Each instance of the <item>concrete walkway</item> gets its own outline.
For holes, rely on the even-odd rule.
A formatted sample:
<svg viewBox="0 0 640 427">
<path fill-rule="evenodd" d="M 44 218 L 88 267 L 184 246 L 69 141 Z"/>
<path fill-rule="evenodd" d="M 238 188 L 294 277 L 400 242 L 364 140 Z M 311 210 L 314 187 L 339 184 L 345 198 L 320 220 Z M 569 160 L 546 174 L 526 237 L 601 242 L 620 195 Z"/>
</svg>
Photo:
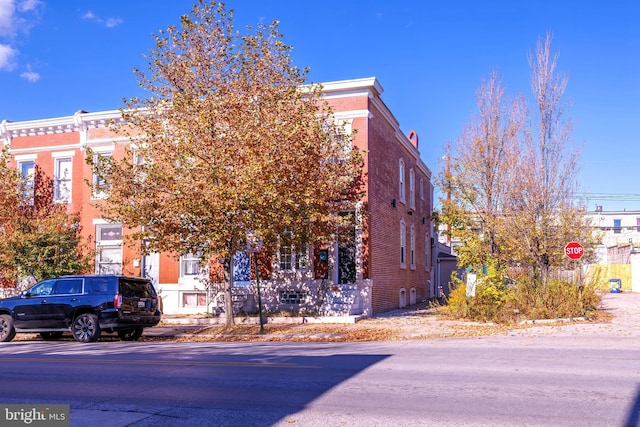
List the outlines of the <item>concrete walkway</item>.
<svg viewBox="0 0 640 427">
<path fill-rule="evenodd" d="M 309 318 L 296 317 L 288 318 L 269 318 L 269 324 L 282 323 L 297 324 L 295 331 L 296 336 L 307 334 L 317 335 L 318 331 L 312 327 L 318 323 L 343 331 L 350 329 L 363 328 L 387 329 L 396 331 L 396 336 L 402 339 L 447 337 L 461 334 L 461 330 L 471 331 L 470 335 L 505 333 L 504 327 L 498 332 L 480 323 L 443 319 L 426 306 L 422 305 L 380 314 L 372 318 L 360 320 L 352 318 L 349 322 L 338 318 L 316 318 L 316 322 L 311 322 Z M 612 315 L 612 320 L 605 322 L 562 322 L 538 324 L 508 329 L 508 334 L 514 336 L 570 336 L 586 334 L 592 337 L 600 336 L 605 337 L 640 337 L 640 293 L 625 292 L 617 294 L 605 294 L 602 299 L 601 310 Z M 225 319 L 214 318 L 175 316 L 167 316 L 159 326 L 145 329 L 144 336 L 159 338 L 188 338 L 197 336 L 201 339 L 206 339 L 207 332 L 203 333 L 203 329 L 220 325 Z M 258 318 L 238 318 L 235 324 L 258 324 Z M 478 334 L 473 334 L 474 328 Z"/>
</svg>

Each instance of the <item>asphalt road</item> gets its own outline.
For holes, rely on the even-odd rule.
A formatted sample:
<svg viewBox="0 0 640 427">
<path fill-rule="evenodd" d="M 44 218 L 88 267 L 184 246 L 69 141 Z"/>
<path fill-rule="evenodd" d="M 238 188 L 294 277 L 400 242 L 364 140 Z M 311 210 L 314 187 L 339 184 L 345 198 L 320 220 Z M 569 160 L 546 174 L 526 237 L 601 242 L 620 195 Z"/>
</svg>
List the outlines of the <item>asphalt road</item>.
<svg viewBox="0 0 640 427">
<path fill-rule="evenodd" d="M 561 333 L 557 335 L 507 335 L 475 338 L 355 343 L 215 343 L 124 342 L 112 341 L 84 344 L 73 342 L 14 342 L 2 344 L 0 356 L 0 403 L 62 403 L 71 405 L 71 426 L 452 426 L 640 426 L 640 348 L 636 336 Z"/>
</svg>

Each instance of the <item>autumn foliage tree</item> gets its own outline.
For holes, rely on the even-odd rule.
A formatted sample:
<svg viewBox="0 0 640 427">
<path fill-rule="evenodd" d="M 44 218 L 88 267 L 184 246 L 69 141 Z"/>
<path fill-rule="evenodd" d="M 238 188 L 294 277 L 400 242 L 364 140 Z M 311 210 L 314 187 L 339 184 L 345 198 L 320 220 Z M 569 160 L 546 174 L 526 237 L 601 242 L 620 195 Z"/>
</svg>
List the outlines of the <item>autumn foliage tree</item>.
<svg viewBox="0 0 640 427">
<path fill-rule="evenodd" d="M 25 180 L 19 172 L 9 164 L 10 154 L 6 148 L 0 156 L 0 267 L 3 283 L 7 286 L 14 286 L 18 281 L 28 278 L 38 281 L 46 278 L 72 274 L 86 273 L 92 268 L 93 254 L 88 242 L 81 235 L 79 212 L 68 213 L 66 204 L 53 203 L 53 182 L 36 166 L 33 178 Z"/>
<path fill-rule="evenodd" d="M 247 29 L 243 36 L 233 26 L 233 11 L 226 11 L 224 4 L 200 0 L 187 15 L 180 17 L 180 27 L 173 26 L 155 35 L 155 48 L 147 54 L 149 71 L 135 70 L 140 84 L 150 95 L 147 99 L 134 98 L 127 101 L 123 114 L 126 125 L 115 130 L 126 135 L 131 143 L 124 159 L 103 159 L 95 166 L 108 188 L 106 202 L 102 207 L 104 216 L 134 229 L 132 239 L 147 241 L 147 251 L 169 251 L 180 255 L 194 253 L 207 260 L 214 256 L 222 256 L 228 276 L 233 253 L 246 248 L 249 235 L 259 238 L 267 248 L 275 248 L 283 236 L 294 236 L 299 244 L 332 239 L 333 233 L 351 217 L 336 214 L 352 210 L 360 198 L 362 155 L 352 147 L 352 138 L 332 116 L 332 111 L 322 99 L 321 85 L 305 85 L 307 70 L 293 66 L 290 57 L 291 47 L 285 44 L 276 22 Z M 233 323 L 230 292 L 228 285 L 225 310 L 228 325 Z"/>
<path fill-rule="evenodd" d="M 569 242 L 575 240 L 582 242 L 588 252 L 584 260 L 591 258 L 595 246 L 594 235 L 590 227 L 584 221 L 585 208 L 575 196 L 578 189 L 577 174 L 579 170 L 579 149 L 572 145 L 573 124 L 566 114 L 566 104 L 563 99 L 568 81 L 567 76 L 556 71 L 558 55 L 553 53 L 551 47 L 552 36 L 548 33 L 545 38 L 538 40 L 535 51 L 529 55 L 533 108 L 530 118 L 533 128 L 526 130 L 519 155 L 518 168 L 510 178 L 509 195 L 510 203 L 506 211 L 510 232 L 505 244 L 516 261 L 532 267 L 532 276 L 545 286 L 553 270 L 568 266 L 569 261 L 564 252 L 564 246 Z"/>
<path fill-rule="evenodd" d="M 557 57 L 551 50 L 551 34 L 538 41 L 535 52 L 529 56 L 533 107 L 529 108 L 524 96 L 508 101 L 503 100 L 504 90 L 496 73 L 492 73 L 477 91 L 478 115 L 469 122 L 454 148 L 448 154 L 449 167 L 441 176 L 439 186 L 450 195 L 443 201 L 440 221 L 448 225 L 448 231 L 463 243 L 458 248 L 460 266 L 481 273 L 490 269 L 498 280 L 510 272 L 520 274 L 534 288 L 540 287 L 543 295 L 554 272 L 572 267 L 564 253 L 564 245 L 573 240 L 580 241 L 587 250 L 585 260 L 592 256 L 595 238 L 583 215 L 585 208 L 576 199 L 577 183 L 576 175 L 579 169 L 579 150 L 572 145 L 572 123 L 567 119 L 563 98 L 568 80 L 556 71 Z"/>
<path fill-rule="evenodd" d="M 520 97 L 507 102 L 504 98 L 504 90 L 497 72 L 493 72 L 476 92 L 478 115 L 466 125 L 456 147 L 457 155 L 448 152 L 448 166 L 441 178 L 441 185 L 449 197 L 443 201 L 443 214 L 440 219 L 449 225 L 449 233 L 464 242 L 463 246 L 457 248 L 460 265 L 465 267 L 487 265 L 491 263 L 498 265 L 506 265 L 511 255 L 505 252 L 504 242 L 506 230 L 504 213 L 509 203 L 511 179 L 516 170 L 518 161 L 519 139 L 523 133 L 525 114 L 524 100 Z"/>
</svg>

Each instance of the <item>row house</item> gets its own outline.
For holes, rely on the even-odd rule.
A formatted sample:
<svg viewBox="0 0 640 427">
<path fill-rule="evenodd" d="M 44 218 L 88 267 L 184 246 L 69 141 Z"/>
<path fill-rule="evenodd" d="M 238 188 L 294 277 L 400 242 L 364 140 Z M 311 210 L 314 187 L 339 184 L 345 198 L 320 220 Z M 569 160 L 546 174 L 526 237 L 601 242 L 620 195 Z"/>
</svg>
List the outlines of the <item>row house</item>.
<svg viewBox="0 0 640 427">
<path fill-rule="evenodd" d="M 279 248 L 260 278 L 265 308 L 270 311 L 305 311 L 326 314 L 370 315 L 406 306 L 436 296 L 437 289 L 434 265 L 433 194 L 432 173 L 421 159 L 417 132 L 402 133 L 398 122 L 381 98 L 383 89 L 375 77 L 323 83 L 324 96 L 334 109 L 336 118 L 357 131 L 353 143 L 365 153 L 365 195 L 357 209 L 359 223 L 347 245 L 338 243 L 326 248 Z M 97 178 L 84 160 L 88 146 L 96 156 L 123 156 L 127 139 L 111 132 L 110 123 L 121 120 L 120 111 L 79 112 L 71 116 L 19 122 L 0 122 L 0 138 L 10 149 L 15 167 L 26 177 L 31 177 L 36 166 L 54 181 L 54 201 L 67 204 L 70 211 L 80 211 L 82 232 L 94 242 L 96 250 L 95 274 L 112 273 L 152 277 L 162 299 L 164 312 L 168 314 L 216 312 L 222 305 L 217 288 L 203 281 L 199 260 L 196 256 L 175 257 L 171 254 L 140 255 L 139 246 L 130 247 L 123 242 L 127 231 L 123 226 L 105 221 L 96 206 L 105 195 L 92 193 L 87 181 L 96 183 Z M 247 313 L 256 310 L 256 283 L 249 270 L 247 254 L 238 254 L 234 276 L 234 306 Z"/>
</svg>

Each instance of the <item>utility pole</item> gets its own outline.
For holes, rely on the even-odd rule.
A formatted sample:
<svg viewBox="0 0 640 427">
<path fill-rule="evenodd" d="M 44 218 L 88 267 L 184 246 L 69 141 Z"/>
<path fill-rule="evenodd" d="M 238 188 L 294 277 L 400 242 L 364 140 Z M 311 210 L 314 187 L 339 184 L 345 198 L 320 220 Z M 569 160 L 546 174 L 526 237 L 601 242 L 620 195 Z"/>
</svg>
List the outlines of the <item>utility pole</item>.
<svg viewBox="0 0 640 427">
<path fill-rule="evenodd" d="M 451 203 L 451 185 L 450 156 L 449 143 L 447 146 L 447 154 L 444 156 L 445 160 L 445 175 L 447 184 L 446 189 L 446 198 L 447 206 L 449 207 Z M 446 238 L 447 246 L 451 247 L 451 238 L 449 230 L 449 226 L 450 225 L 446 224 Z"/>
</svg>

